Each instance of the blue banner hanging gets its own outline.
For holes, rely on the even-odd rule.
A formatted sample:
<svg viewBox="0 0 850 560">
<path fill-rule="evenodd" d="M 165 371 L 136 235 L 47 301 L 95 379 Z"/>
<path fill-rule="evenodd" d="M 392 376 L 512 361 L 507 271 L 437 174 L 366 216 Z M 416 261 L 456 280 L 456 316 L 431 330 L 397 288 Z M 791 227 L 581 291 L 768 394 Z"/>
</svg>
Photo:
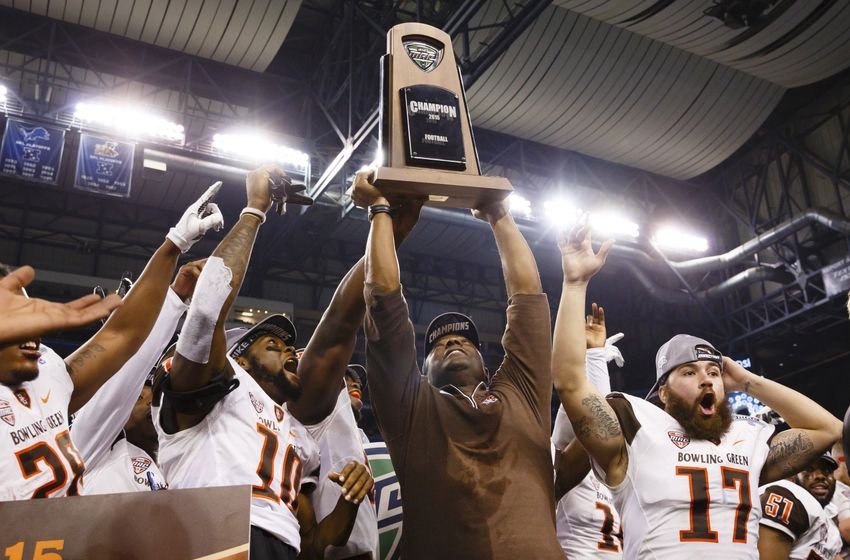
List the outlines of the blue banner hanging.
<svg viewBox="0 0 850 560">
<path fill-rule="evenodd" d="M 130 193 L 135 145 L 134 143 L 124 142 L 87 134 L 81 134 L 74 185 L 76 188 L 119 197 L 129 197 Z"/>
<path fill-rule="evenodd" d="M 8 119 L 6 128 L 0 148 L 0 173 L 56 185 L 63 151 L 65 131 L 60 128 L 31 123 L 16 119 Z"/>
</svg>

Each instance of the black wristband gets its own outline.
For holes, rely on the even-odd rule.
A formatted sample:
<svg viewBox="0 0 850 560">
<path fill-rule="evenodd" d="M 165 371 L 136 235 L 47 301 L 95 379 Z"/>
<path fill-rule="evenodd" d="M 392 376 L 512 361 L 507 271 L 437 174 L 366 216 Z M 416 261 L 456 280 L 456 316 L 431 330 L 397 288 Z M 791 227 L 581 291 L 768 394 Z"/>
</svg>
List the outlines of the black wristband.
<svg viewBox="0 0 850 560">
<path fill-rule="evenodd" d="M 371 223 L 375 215 L 383 213 L 390 215 L 392 218 L 392 209 L 389 205 L 383 204 L 376 204 L 369 207 L 368 212 L 368 218 Z"/>
</svg>

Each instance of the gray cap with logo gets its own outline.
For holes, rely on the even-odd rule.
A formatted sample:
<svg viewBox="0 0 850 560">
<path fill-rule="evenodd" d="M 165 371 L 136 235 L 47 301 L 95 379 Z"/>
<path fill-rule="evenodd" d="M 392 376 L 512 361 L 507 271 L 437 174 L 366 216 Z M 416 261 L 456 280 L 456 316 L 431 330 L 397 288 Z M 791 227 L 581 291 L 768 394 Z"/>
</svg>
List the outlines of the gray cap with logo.
<svg viewBox="0 0 850 560">
<path fill-rule="evenodd" d="M 717 350 L 706 340 L 686 334 L 677 334 L 658 349 L 656 357 L 656 382 L 645 399 L 659 405 L 658 388 L 665 383 L 668 374 L 675 368 L 684 364 L 700 361 L 710 361 L 716 363 L 722 367 L 722 354 Z"/>
</svg>

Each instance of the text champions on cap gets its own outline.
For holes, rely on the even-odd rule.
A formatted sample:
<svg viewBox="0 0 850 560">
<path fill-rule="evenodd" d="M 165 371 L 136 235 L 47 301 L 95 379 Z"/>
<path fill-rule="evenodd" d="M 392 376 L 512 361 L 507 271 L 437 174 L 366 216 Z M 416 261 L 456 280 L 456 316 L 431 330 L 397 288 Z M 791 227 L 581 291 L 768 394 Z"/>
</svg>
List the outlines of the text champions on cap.
<svg viewBox="0 0 850 560">
<path fill-rule="evenodd" d="M 456 321 L 436 328 L 429 334 L 428 343 L 430 344 L 443 335 L 454 332 L 471 330 L 469 321 Z"/>
</svg>

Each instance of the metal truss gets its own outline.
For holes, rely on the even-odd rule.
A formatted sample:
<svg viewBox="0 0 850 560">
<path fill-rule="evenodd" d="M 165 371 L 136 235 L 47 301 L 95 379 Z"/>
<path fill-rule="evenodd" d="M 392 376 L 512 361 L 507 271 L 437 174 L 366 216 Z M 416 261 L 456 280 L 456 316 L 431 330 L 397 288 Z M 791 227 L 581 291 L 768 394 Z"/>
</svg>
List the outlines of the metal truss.
<svg viewBox="0 0 850 560">
<path fill-rule="evenodd" d="M 726 221 L 727 243 L 737 245 L 738 235 L 745 239 L 753 237 L 816 206 L 825 207 L 843 216 L 848 216 L 847 202 L 850 190 L 850 74 L 845 71 L 814 91 L 805 88 L 789 94 L 772 119 L 749 144 L 708 178 L 734 220 Z M 769 292 L 765 285 L 747 295 L 734 294 L 723 302 L 728 334 L 726 341 L 731 347 L 744 348 L 765 336 L 806 331 L 816 323 L 821 330 L 846 320 L 846 314 L 834 310 L 836 296 L 830 297 L 823 287 L 822 268 L 850 253 L 850 237 L 822 227 L 812 226 L 787 237 L 755 258 L 785 268 L 797 278 Z M 832 141 L 823 142 L 816 133 L 828 127 Z"/>
</svg>

